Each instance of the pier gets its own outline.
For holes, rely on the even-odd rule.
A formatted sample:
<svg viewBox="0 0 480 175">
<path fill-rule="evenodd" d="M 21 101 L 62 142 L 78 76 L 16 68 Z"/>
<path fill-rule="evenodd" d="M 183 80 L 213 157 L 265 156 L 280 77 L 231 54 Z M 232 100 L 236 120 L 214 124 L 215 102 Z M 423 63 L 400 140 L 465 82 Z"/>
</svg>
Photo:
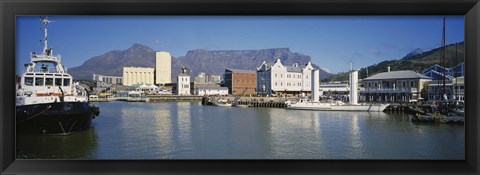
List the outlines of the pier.
<svg viewBox="0 0 480 175">
<path fill-rule="evenodd" d="M 147 95 L 148 102 L 155 102 L 172 101 L 201 101 L 203 96 L 187 95 Z"/>
<path fill-rule="evenodd" d="M 236 102 L 240 105 L 247 105 L 253 107 L 266 107 L 279 108 L 283 108 L 286 106 L 285 103 L 286 100 L 296 100 L 294 99 L 279 97 L 242 97 Z M 203 97 L 202 100 L 202 105 L 213 105 L 213 101 L 214 102 L 221 99 L 223 100 L 234 101 L 235 97 L 231 96 L 226 97 L 222 96 L 214 96 L 210 97 Z"/>
</svg>

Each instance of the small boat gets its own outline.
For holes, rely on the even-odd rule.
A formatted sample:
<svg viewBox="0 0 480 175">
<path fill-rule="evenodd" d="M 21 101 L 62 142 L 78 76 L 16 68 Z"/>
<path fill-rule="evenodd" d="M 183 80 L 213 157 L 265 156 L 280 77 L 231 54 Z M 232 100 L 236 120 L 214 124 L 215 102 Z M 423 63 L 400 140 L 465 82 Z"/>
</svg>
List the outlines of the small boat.
<svg viewBox="0 0 480 175">
<path fill-rule="evenodd" d="M 44 32 L 44 48 L 42 53 L 31 52 L 30 57 L 30 63 L 25 64 L 26 71 L 20 76 L 17 83 L 16 100 L 16 125 L 17 132 L 22 133 L 47 134 L 60 134 L 65 135 L 90 128 L 92 120 L 99 115 L 99 108 L 89 103 L 89 93 L 86 88 L 77 83 L 73 83 L 73 78 L 62 65 L 60 57 L 53 55 L 53 49 L 47 46 L 47 27 L 50 22 L 46 17 L 40 20 L 45 25 Z"/>
<path fill-rule="evenodd" d="M 351 104 L 345 103 L 341 101 L 327 102 L 311 102 L 303 99 L 298 102 L 293 104 L 292 105 L 290 101 L 285 101 L 286 107 L 286 109 L 310 110 L 329 111 L 362 111 L 377 112 L 381 112 L 385 110 L 389 105 L 390 104 L 369 104 L 365 103 L 361 104 Z"/>
<path fill-rule="evenodd" d="M 230 107 L 232 106 L 232 102 L 228 101 L 229 100 L 220 99 L 214 102 L 215 107 L 216 106 L 226 107 Z"/>
<path fill-rule="evenodd" d="M 148 101 L 147 98 L 143 92 L 139 91 L 130 91 L 129 93 L 128 91 L 128 96 L 126 100 L 129 102 L 146 102 Z"/>
<path fill-rule="evenodd" d="M 435 123 L 454 124 L 464 124 L 465 117 L 463 115 L 459 115 L 454 113 L 445 114 L 441 114 L 437 112 L 435 113 L 430 113 L 422 114 L 418 113 L 414 115 L 411 116 L 411 121 L 417 123 Z"/>
<path fill-rule="evenodd" d="M 252 107 L 252 105 L 248 105 L 238 104 L 232 104 L 233 107 L 244 107 L 244 108 L 248 107 Z"/>
</svg>

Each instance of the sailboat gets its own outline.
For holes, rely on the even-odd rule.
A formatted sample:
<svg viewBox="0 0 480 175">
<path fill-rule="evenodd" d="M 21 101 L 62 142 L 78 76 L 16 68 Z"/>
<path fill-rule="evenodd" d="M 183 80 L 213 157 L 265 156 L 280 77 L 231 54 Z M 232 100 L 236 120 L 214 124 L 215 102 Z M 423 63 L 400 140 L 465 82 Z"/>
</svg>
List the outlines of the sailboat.
<svg viewBox="0 0 480 175">
<path fill-rule="evenodd" d="M 319 102 L 319 70 L 317 69 L 312 70 L 312 91 L 310 99 L 299 99 L 299 101 L 295 103 L 288 101 L 285 102 L 286 109 L 312 110 L 329 111 L 356 111 L 381 112 L 385 110 L 390 104 L 378 104 L 358 103 L 358 89 L 357 85 L 358 81 L 358 70 L 354 70 L 351 67 L 350 76 L 350 103 L 345 103 L 341 101 L 323 102 Z"/>
<path fill-rule="evenodd" d="M 416 114 L 410 119 L 414 122 L 432 122 L 443 123 L 464 124 L 464 111 L 462 110 L 454 111 L 450 109 L 451 105 L 447 96 L 446 89 L 446 61 L 445 57 L 446 53 L 445 28 L 446 19 L 443 16 L 443 29 L 442 44 L 441 57 L 440 61 L 443 66 L 444 71 L 443 74 L 443 95 L 440 95 L 440 80 L 437 80 L 437 87 L 439 87 L 437 91 L 437 101 L 434 100 L 432 106 L 432 113 L 419 114 L 419 113 Z"/>
</svg>

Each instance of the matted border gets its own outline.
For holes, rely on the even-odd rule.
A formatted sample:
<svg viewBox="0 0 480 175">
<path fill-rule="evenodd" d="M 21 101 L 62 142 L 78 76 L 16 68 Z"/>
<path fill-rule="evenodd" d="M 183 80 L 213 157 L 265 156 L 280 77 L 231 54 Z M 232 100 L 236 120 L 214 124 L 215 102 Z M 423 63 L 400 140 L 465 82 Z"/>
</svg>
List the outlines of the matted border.
<svg viewBox="0 0 480 175">
<path fill-rule="evenodd" d="M 5 174 L 117 174 L 210 174 L 214 173 L 229 174 L 251 174 L 255 173 L 266 174 L 291 173 L 300 174 L 316 174 L 320 173 L 335 174 L 350 174 L 354 173 L 367 174 L 375 173 L 380 174 L 478 174 L 480 169 L 479 156 L 479 103 L 480 59 L 479 45 L 480 39 L 480 3 L 476 0 L 302 0 L 298 1 L 292 0 L 208 0 L 204 1 L 184 0 L 106 0 L 102 1 L 88 0 L 0 0 L 1 21 L 0 36 L 1 40 L 0 47 L 0 113 L 0 173 Z M 14 128 L 15 90 L 14 86 L 15 78 L 15 19 L 16 15 L 465 15 L 466 83 L 466 106 L 465 161 L 421 161 L 369 160 L 348 160 L 344 161 L 334 160 L 15 160 L 15 135 Z"/>
</svg>

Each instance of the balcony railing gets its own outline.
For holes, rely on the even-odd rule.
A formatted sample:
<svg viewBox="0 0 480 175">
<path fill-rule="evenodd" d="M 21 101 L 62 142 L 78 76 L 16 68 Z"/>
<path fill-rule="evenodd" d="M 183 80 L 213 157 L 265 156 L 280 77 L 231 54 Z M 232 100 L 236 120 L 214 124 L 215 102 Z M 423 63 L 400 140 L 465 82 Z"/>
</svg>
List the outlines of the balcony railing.
<svg viewBox="0 0 480 175">
<path fill-rule="evenodd" d="M 360 90 L 360 93 L 414 93 L 418 92 L 417 88 L 397 88 L 395 89 L 366 89 Z"/>
</svg>

